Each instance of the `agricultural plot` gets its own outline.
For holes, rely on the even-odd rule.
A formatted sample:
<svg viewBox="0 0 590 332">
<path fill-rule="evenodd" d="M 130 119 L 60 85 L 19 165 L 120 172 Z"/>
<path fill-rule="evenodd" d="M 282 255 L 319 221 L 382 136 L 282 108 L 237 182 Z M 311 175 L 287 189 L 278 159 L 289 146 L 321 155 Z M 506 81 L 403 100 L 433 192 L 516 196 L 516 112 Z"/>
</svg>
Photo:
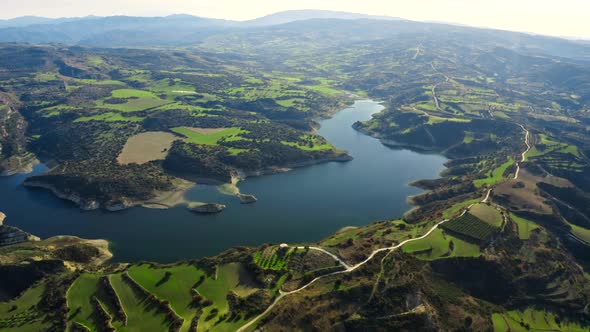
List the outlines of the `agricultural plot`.
<svg viewBox="0 0 590 332">
<path fill-rule="evenodd" d="M 178 79 L 165 79 L 154 82 L 149 88 L 151 92 L 161 94 L 165 94 L 170 96 L 174 96 L 191 94 L 195 94 L 195 88 L 191 85 Z"/>
<path fill-rule="evenodd" d="M 134 290 L 130 284 L 123 279 L 122 274 L 110 275 L 111 282 L 113 287 L 120 299 L 124 310 L 127 316 L 127 325 L 124 330 L 131 332 L 134 331 L 164 331 L 168 330 L 168 324 L 165 315 L 159 311 L 150 301 L 148 301 L 146 296 Z"/>
<path fill-rule="evenodd" d="M 445 234 L 442 229 L 438 228 L 425 238 L 417 241 L 410 242 L 403 246 L 402 250 L 407 253 L 415 254 L 418 258 L 426 260 L 432 260 L 447 257 L 476 257 L 481 254 L 479 246 L 468 242 L 448 234 Z"/>
<path fill-rule="evenodd" d="M 491 237 L 495 233 L 497 232 L 498 228 L 476 217 L 469 212 L 455 219 L 449 221 L 443 224 L 442 228 L 449 231 L 468 237 L 477 241 L 484 241 Z"/>
<path fill-rule="evenodd" d="M 539 141 L 533 147 L 526 155 L 526 159 L 532 159 L 536 158 L 541 157 L 550 153 L 555 152 L 567 154 L 570 154 L 575 157 L 580 157 L 579 149 L 575 146 L 563 143 L 550 139 L 547 135 L 543 134 L 538 134 Z"/>
<path fill-rule="evenodd" d="M 146 132 L 135 135 L 129 138 L 117 159 L 120 164 L 128 164 L 132 163 L 143 164 L 150 161 L 165 159 L 172 144 L 178 137 L 170 133 L 164 132 Z"/>
<path fill-rule="evenodd" d="M 69 315 L 70 319 L 92 330 L 95 330 L 99 323 L 99 317 L 92 303 L 92 298 L 96 295 L 100 276 L 95 274 L 84 273 L 80 276 L 72 285 L 68 291 L 67 296 L 67 303 L 70 310 Z"/>
<path fill-rule="evenodd" d="M 183 136 L 187 138 L 187 142 L 195 144 L 212 145 L 218 145 L 218 142 L 223 139 L 228 140 L 240 140 L 239 134 L 247 132 L 237 127 L 227 128 L 201 128 L 179 127 L 170 129 L 174 132 Z"/>
<path fill-rule="evenodd" d="M 487 177 L 482 179 L 478 179 L 473 181 L 474 185 L 478 188 L 485 186 L 491 186 L 496 184 L 500 182 L 505 178 L 504 176 L 507 170 L 510 166 L 514 165 L 514 160 L 510 157 L 509 160 L 495 169 L 488 172 Z"/>
<path fill-rule="evenodd" d="M 0 330 L 4 331 L 25 332 L 43 331 L 49 329 L 48 323 L 44 321 L 44 317 L 38 315 L 38 312 L 34 310 L 35 306 L 38 304 L 45 289 L 45 285 L 38 285 L 30 288 L 17 298 L 7 302 L 0 302 Z"/>
<path fill-rule="evenodd" d="M 100 314 L 101 309 L 110 316 L 110 323 L 117 331 L 166 331 L 173 324 L 169 312 L 162 307 L 167 305 L 178 318 L 180 331 L 190 331 L 195 322 L 198 321 L 198 331 L 234 331 L 245 322 L 246 317 L 235 315 L 230 319 L 230 310 L 227 297 L 230 292 L 242 298 L 250 295 L 260 289 L 247 270 L 239 262 L 218 266 L 214 276 L 206 276 L 205 272 L 192 265 L 186 264 L 159 267 L 145 264 L 131 266 L 126 272 L 107 276 L 115 296 L 110 296 L 98 274 L 85 273 L 79 276 L 67 292 L 67 303 L 70 310 L 68 315 L 72 324 L 78 324 L 86 327 L 91 331 L 101 331 L 105 324 Z M 2 305 L 0 305 L 0 324 L 2 317 Z M 195 300 L 195 294 L 198 294 L 199 300 Z M 43 290 L 35 290 L 36 294 Z"/>
<path fill-rule="evenodd" d="M 523 218 L 511 213 L 510 218 L 517 224 L 519 237 L 522 240 L 528 240 L 530 237 L 531 232 L 535 230 L 535 229 L 539 229 L 539 226 L 533 222 L 529 220 Z"/>
<path fill-rule="evenodd" d="M 253 255 L 254 262 L 262 268 L 264 269 L 277 270 L 282 270 L 286 269 L 291 255 L 294 249 L 286 248 L 268 247 L 263 250 L 256 252 Z"/>
<path fill-rule="evenodd" d="M 112 91 L 110 98 L 97 101 L 97 107 L 109 109 L 124 112 L 135 112 L 158 107 L 171 102 L 170 101 L 161 99 L 152 92 L 132 89 L 119 89 Z"/>
<path fill-rule="evenodd" d="M 583 326 L 578 323 L 574 323 L 563 320 L 553 313 L 541 310 L 537 310 L 532 308 L 528 308 L 523 311 L 515 310 L 504 313 L 496 313 L 492 315 L 492 319 L 494 331 L 500 332 L 511 331 L 515 332 L 538 331 L 564 331 L 577 332 L 588 331 L 589 326 Z"/>
<path fill-rule="evenodd" d="M 291 146 L 296 147 L 302 150 L 309 151 L 314 151 L 329 150 L 334 149 L 334 146 L 328 143 L 321 139 L 317 136 L 313 135 L 304 135 L 300 137 L 300 141 L 296 142 L 291 142 L 281 141 L 282 144 Z"/>
<path fill-rule="evenodd" d="M 335 95 L 342 94 L 342 92 L 331 87 L 329 85 L 327 82 L 322 81 L 320 84 L 312 85 L 306 87 L 317 92 L 328 95 Z"/>
<path fill-rule="evenodd" d="M 469 213 L 481 220 L 495 227 L 501 227 L 503 222 L 501 213 L 495 208 L 489 205 L 485 204 L 476 204 L 470 208 Z"/>
<path fill-rule="evenodd" d="M 581 240 L 586 242 L 586 243 L 590 244 L 590 229 L 584 228 L 574 224 L 569 224 L 572 228 L 571 233 Z"/>
<path fill-rule="evenodd" d="M 100 114 L 91 116 L 81 117 L 75 120 L 74 122 L 102 121 L 109 122 L 139 122 L 144 120 L 144 117 L 132 116 L 126 116 L 122 114 L 118 113 L 110 112 Z M 49 113 L 50 115 L 54 113 Z"/>
<path fill-rule="evenodd" d="M 203 309 L 203 313 L 199 321 L 199 331 L 205 331 L 209 330 L 218 331 L 234 331 L 245 322 L 241 319 L 232 321 L 224 320 L 219 320 L 219 317 L 227 316 L 229 312 L 229 307 L 227 299 L 227 294 L 232 291 L 239 296 L 244 297 L 250 295 L 258 289 L 256 284 L 244 267 L 238 263 L 231 263 L 217 267 L 215 278 L 207 277 L 198 288 L 199 293 L 206 299 L 212 301 L 213 304 Z"/>
<path fill-rule="evenodd" d="M 193 301 L 191 291 L 200 279 L 205 277 L 204 273 L 193 266 L 189 265 L 180 265 L 167 268 L 153 268 L 148 264 L 132 266 L 128 272 L 132 278 L 158 298 L 168 300 L 174 311 L 182 317 L 185 321 L 180 331 L 188 331 L 192 320 L 196 313 L 196 309 L 192 304 Z"/>
<path fill-rule="evenodd" d="M 550 172 L 559 174 L 564 172 L 569 173 L 581 173 L 586 170 L 587 164 L 583 158 L 578 147 L 574 145 L 559 142 L 550 138 L 544 134 L 534 135 L 533 142 L 533 148 L 526 154 L 525 158 L 539 163 Z"/>
</svg>

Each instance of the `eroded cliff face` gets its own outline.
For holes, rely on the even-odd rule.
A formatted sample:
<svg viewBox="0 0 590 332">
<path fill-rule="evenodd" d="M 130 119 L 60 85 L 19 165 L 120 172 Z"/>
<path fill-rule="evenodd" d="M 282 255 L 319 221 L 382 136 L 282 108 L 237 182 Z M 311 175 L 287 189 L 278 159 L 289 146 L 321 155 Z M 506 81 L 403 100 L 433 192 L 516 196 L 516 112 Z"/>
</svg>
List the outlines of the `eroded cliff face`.
<svg viewBox="0 0 590 332">
<path fill-rule="evenodd" d="M 18 103 L 9 93 L 0 92 L 0 175 L 10 175 L 29 171 L 36 162 L 35 157 L 26 150 L 26 145 L 27 141 L 26 137 L 27 123 L 24 117 L 16 110 Z"/>
<path fill-rule="evenodd" d="M 16 244 L 28 241 L 38 241 L 39 238 L 21 230 L 21 229 L 12 226 L 4 225 L 4 221 L 6 217 L 5 213 L 0 212 L 0 247 L 9 245 Z"/>
</svg>

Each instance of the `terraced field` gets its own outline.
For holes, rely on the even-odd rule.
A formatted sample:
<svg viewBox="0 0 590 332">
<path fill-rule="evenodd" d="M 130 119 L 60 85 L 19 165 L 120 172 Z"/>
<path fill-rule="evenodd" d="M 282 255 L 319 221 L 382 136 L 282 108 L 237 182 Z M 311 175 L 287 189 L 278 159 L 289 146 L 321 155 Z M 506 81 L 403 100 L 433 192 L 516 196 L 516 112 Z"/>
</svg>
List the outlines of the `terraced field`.
<svg viewBox="0 0 590 332">
<path fill-rule="evenodd" d="M 7 302 L 0 302 L 0 330 L 4 331 L 23 332 L 33 332 L 45 330 L 49 327 L 48 322 L 44 321 L 45 316 L 39 316 L 34 307 L 38 304 L 45 289 L 45 285 L 41 284 L 30 288 L 17 298 Z"/>
<path fill-rule="evenodd" d="M 286 269 L 292 252 L 293 252 L 293 248 L 285 248 L 269 247 L 255 253 L 253 255 L 254 262 L 264 269 L 278 270 L 282 270 Z"/>
<path fill-rule="evenodd" d="M 93 331 L 100 331 L 105 328 L 97 303 L 108 313 L 110 323 L 117 331 L 161 331 L 170 329 L 175 330 L 172 326 L 172 315 L 178 315 L 181 320 L 177 331 L 191 331 L 194 327 L 201 331 L 233 331 L 243 324 L 246 317 L 235 315 L 230 316 L 231 312 L 227 297 L 230 292 L 243 299 L 260 289 L 257 284 L 240 263 L 217 266 L 214 276 L 207 276 L 204 271 L 194 266 L 186 264 L 170 266 L 153 266 L 149 264 L 135 265 L 130 267 L 127 272 L 111 274 L 108 278 L 117 299 L 107 293 L 101 283 L 101 274 L 83 273 L 68 290 L 67 301 L 69 309 L 70 324 L 79 324 Z M 120 303 L 125 319 L 118 318 L 117 303 Z"/>
<path fill-rule="evenodd" d="M 523 311 L 514 310 L 503 313 L 492 314 L 492 319 L 494 330 L 498 332 L 511 331 L 515 332 L 538 331 L 562 331 L 577 332 L 588 331 L 589 326 L 583 326 L 578 323 L 573 323 L 560 319 L 556 314 L 549 312 L 532 308 L 528 308 Z"/>
</svg>

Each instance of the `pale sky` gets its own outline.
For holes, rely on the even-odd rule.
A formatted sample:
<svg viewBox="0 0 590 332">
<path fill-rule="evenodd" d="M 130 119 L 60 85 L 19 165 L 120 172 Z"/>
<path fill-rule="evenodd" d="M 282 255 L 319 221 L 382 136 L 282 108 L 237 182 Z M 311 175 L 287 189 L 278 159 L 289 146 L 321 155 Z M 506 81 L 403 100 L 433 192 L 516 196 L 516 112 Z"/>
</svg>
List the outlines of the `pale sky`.
<svg viewBox="0 0 590 332">
<path fill-rule="evenodd" d="M 103 16 L 116 15 L 161 16 L 178 13 L 192 14 L 198 16 L 242 20 L 250 19 L 285 10 L 296 9 L 321 9 L 380 15 L 386 15 L 421 21 L 431 20 L 510 30 L 531 32 L 550 35 L 590 38 L 590 0 L 0 0 L 0 19 L 28 15 L 51 17 L 67 17 L 93 15 Z"/>
</svg>

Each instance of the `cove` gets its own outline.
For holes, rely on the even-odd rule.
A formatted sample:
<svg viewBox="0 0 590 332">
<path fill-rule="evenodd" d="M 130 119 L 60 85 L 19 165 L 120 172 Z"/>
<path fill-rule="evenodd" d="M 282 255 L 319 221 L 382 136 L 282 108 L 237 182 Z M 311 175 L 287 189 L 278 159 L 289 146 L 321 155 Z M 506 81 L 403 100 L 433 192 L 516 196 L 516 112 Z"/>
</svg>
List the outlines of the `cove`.
<svg viewBox="0 0 590 332">
<path fill-rule="evenodd" d="M 62 234 L 73 235 L 91 239 L 100 238 L 109 240 L 115 256 L 113 260 L 121 262 L 149 261 L 166 262 L 214 255 L 231 247 L 243 245 L 259 245 L 263 243 L 294 243 L 319 241 L 346 226 L 362 226 L 375 221 L 398 218 L 411 207 L 406 202 L 407 197 L 422 191 L 407 184 L 418 179 L 437 178 L 447 159 L 439 155 L 418 153 L 409 150 L 388 148 L 375 139 L 354 130 L 351 126 L 357 121 L 365 121 L 384 108 L 379 103 L 365 99 L 335 114 L 332 118 L 320 121 L 319 133 L 339 149 L 347 150 L 354 160 L 345 163 L 333 162 L 302 168 L 279 174 L 246 179 L 238 185 L 243 193 L 254 194 L 260 201 L 250 205 L 241 205 L 236 197 L 223 195 L 211 186 L 196 186 L 186 194 L 189 200 L 217 202 L 228 206 L 221 214 L 210 216 L 197 215 L 181 207 L 164 210 L 135 208 L 115 213 L 99 211 L 83 212 L 72 204 L 57 198 L 45 190 L 24 188 L 21 184 L 28 174 L 0 178 L 0 210 L 7 215 L 6 223 L 43 238 Z M 33 173 L 46 171 L 45 165 L 37 165 Z"/>
</svg>

